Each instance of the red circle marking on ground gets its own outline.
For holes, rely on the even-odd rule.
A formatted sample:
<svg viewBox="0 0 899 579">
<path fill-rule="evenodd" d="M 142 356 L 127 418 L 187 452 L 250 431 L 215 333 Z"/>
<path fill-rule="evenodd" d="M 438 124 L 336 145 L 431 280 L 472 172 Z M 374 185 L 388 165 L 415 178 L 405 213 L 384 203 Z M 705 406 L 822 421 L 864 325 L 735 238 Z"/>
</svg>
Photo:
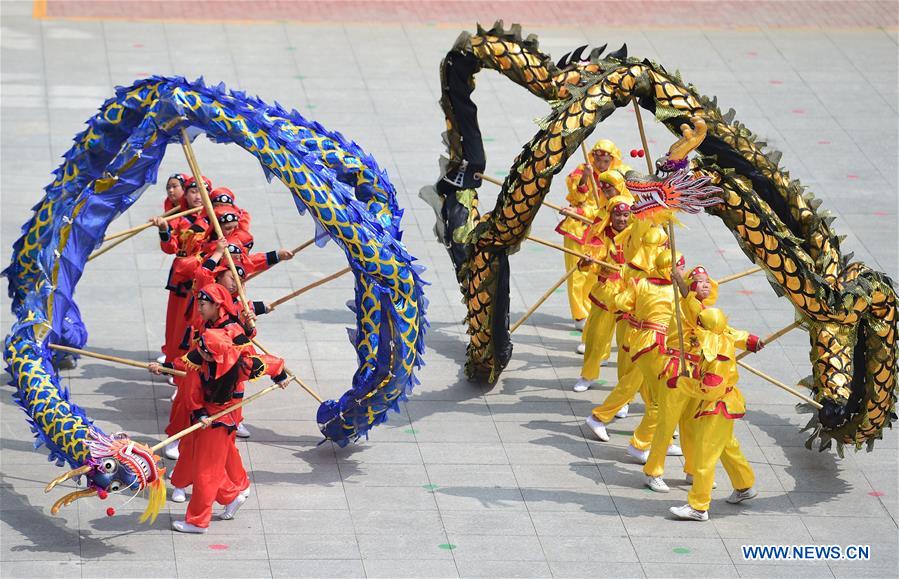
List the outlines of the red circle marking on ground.
<svg viewBox="0 0 899 579">
<path fill-rule="evenodd" d="M 884 211 L 877 211 L 873 212 L 873 215 L 880 217 L 887 216 L 889 215 L 889 213 Z"/>
<path fill-rule="evenodd" d="M 820 145 L 827 145 L 831 144 L 831 141 L 827 140 L 819 140 L 818 143 Z"/>
<path fill-rule="evenodd" d="M 754 51 L 750 51 L 745 54 L 750 57 L 757 57 L 758 55 L 758 53 Z"/>
<path fill-rule="evenodd" d="M 791 112 L 794 114 L 800 115 L 805 114 L 806 111 L 803 109 L 796 108 L 798 109 L 793 109 Z"/>
<path fill-rule="evenodd" d="M 229 546 L 225 544 L 211 544 L 210 543 L 209 548 L 213 550 L 225 550 L 229 549 Z"/>
<path fill-rule="evenodd" d="M 854 180 L 859 179 L 859 176 L 855 174 L 847 174 L 846 177 L 847 179 Z"/>
<path fill-rule="evenodd" d="M 783 81 L 778 79 L 773 79 L 769 81 L 769 84 L 775 85 L 779 85 L 783 84 Z"/>
<path fill-rule="evenodd" d="M 139 43 L 135 43 L 134 45 L 133 43 L 133 48 L 143 48 L 144 46 L 143 44 Z"/>
<path fill-rule="evenodd" d="M 736 293 L 743 295 L 747 295 L 745 296 L 751 295 L 755 292 L 751 290 L 738 290 Z"/>
<path fill-rule="evenodd" d="M 873 492 L 869 492 L 868 494 L 873 497 L 880 497 L 885 496 L 885 493 L 880 491 L 871 491 Z"/>
</svg>

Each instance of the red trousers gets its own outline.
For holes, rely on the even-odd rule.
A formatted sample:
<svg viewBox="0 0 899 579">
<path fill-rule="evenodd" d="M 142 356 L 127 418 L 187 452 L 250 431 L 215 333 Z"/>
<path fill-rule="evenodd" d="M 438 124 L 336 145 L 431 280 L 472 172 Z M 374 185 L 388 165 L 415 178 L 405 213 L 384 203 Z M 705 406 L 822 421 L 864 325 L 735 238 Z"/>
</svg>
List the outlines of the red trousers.
<svg viewBox="0 0 899 579">
<path fill-rule="evenodd" d="M 173 291 L 169 291 L 169 295 L 166 314 L 165 343 L 162 349 L 163 354 L 166 356 L 166 362 L 171 362 L 187 353 L 187 349 L 181 347 L 182 342 L 189 327 L 189 317 L 185 314 L 192 295 L 179 296 Z"/>
<path fill-rule="evenodd" d="M 166 436 L 171 436 L 190 426 L 192 422 L 192 413 L 194 409 L 199 408 L 203 405 L 199 376 L 196 372 L 188 372 L 186 376 L 174 378 L 177 391 L 177 395 L 171 405 L 169 423 L 165 430 Z"/>
<path fill-rule="evenodd" d="M 240 493 L 249 486 L 249 480 L 243 467 L 241 458 L 235 443 L 236 433 L 222 427 L 210 427 L 194 433 L 193 463 L 194 469 L 193 488 L 185 519 L 187 523 L 204 528 L 208 527 L 212 514 L 212 509 L 215 502 L 224 505 L 231 503 Z"/>
</svg>

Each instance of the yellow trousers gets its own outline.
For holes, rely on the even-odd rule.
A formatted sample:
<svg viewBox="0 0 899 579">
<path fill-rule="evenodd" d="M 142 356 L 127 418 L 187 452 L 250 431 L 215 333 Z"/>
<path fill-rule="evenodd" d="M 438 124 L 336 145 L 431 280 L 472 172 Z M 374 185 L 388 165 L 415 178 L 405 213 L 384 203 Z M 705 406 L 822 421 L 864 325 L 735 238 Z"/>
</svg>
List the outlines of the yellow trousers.
<svg viewBox="0 0 899 579">
<path fill-rule="evenodd" d="M 584 360 L 580 377 L 593 381 L 598 379 L 602 362 L 610 358 L 612 337 L 614 333 L 620 352 L 623 341 L 622 337 L 626 328 L 626 322 L 615 324 L 615 313 L 607 311 L 593 303 L 582 336 L 585 348 Z"/>
<path fill-rule="evenodd" d="M 567 279 L 567 289 L 571 313 L 573 320 L 582 320 L 588 317 L 591 304 L 589 300 L 589 295 L 596 280 L 594 275 L 577 270 Z M 584 254 L 584 248 L 574 240 L 566 236 L 564 240 L 564 247 Z M 566 271 L 577 265 L 579 258 L 565 252 L 564 257 Z"/>
<path fill-rule="evenodd" d="M 695 409 L 697 400 L 685 395 L 680 389 L 669 389 L 663 380 L 658 387 L 658 419 L 650 448 L 650 453 L 643 471 L 647 476 L 659 477 L 663 476 L 668 447 L 671 443 L 675 427 L 680 426 L 680 443 L 684 456 L 684 472 L 692 474 L 694 470 L 694 443 L 693 439 L 696 423 L 692 416 Z"/>
<path fill-rule="evenodd" d="M 609 423 L 617 412 L 626 404 L 630 402 L 639 390 L 646 407 L 646 415 L 632 435 L 631 444 L 638 449 L 644 450 L 650 447 L 658 416 L 657 405 L 653 404 L 653 399 L 646 376 L 657 376 L 661 369 L 664 361 L 654 350 L 640 356 L 637 360 L 630 363 L 625 373 L 616 386 L 600 406 L 594 408 L 592 414 L 598 420 L 604 423 Z"/>
<path fill-rule="evenodd" d="M 707 511 L 710 504 L 716 465 L 720 458 L 734 489 L 745 489 L 754 485 L 755 479 L 752 469 L 740 449 L 740 445 L 733 433 L 734 427 L 733 420 L 725 417 L 720 413 L 695 419 L 694 435 L 695 469 L 693 483 L 688 495 L 688 501 L 691 507 L 700 511 Z"/>
</svg>

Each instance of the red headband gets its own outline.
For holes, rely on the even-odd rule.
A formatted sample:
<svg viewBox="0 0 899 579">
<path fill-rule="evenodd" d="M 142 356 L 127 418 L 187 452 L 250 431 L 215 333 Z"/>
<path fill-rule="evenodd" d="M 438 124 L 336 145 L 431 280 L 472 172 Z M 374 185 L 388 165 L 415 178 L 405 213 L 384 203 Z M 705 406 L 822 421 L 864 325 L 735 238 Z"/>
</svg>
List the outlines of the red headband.
<svg viewBox="0 0 899 579">
<path fill-rule="evenodd" d="M 237 307 L 229 291 L 218 283 L 211 283 L 204 286 L 199 293 L 198 299 L 211 301 L 224 309 L 229 315 L 237 315 L 238 312 Z"/>
<path fill-rule="evenodd" d="M 190 188 L 196 186 L 196 182 L 194 177 L 190 176 L 184 181 L 183 186 L 185 191 Z M 202 175 L 202 178 L 206 187 L 207 192 L 211 191 L 212 185 L 210 180 L 206 177 Z"/>
<path fill-rule="evenodd" d="M 616 213 L 626 212 L 630 212 L 632 209 L 631 205 L 622 202 L 615 204 L 612 208 L 612 212 L 618 212 Z"/>
<path fill-rule="evenodd" d="M 216 379 L 220 378 L 222 375 L 232 368 L 239 358 L 240 352 L 239 348 L 234 344 L 232 339 L 224 329 L 207 329 L 200 335 L 199 348 L 206 353 L 211 356 L 216 363 Z"/>
</svg>

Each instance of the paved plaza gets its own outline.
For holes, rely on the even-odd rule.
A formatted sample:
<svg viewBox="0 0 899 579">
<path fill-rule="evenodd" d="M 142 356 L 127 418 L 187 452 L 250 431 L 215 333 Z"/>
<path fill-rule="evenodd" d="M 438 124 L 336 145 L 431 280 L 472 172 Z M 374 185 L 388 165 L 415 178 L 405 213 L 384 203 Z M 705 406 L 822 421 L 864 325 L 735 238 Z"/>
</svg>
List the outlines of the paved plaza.
<svg viewBox="0 0 899 579">
<path fill-rule="evenodd" d="M 885 3 L 802 2 L 808 21 L 785 3 L 746 2 L 748 22 L 736 15 L 690 16 L 689 11 L 714 11 L 715 3 L 681 2 L 684 17 L 654 20 L 649 1 L 643 21 L 611 25 L 595 14 L 582 22 L 536 21 L 537 3 L 492 3 L 493 15 L 454 1 L 452 23 L 440 21 L 439 3 L 423 2 L 378 20 L 315 17 L 306 22 L 299 7 L 284 20 L 192 13 L 177 19 L 163 8 L 130 21 L 126 2 L 118 14 L 78 13 L 77 3 L 2 1 L 2 244 L 5 258 L 73 137 L 115 88 L 151 74 L 200 76 L 290 107 L 357 142 L 386 169 L 398 191 L 407 248 L 426 268 L 429 330 L 421 384 L 401 410 L 364 440 L 342 449 L 320 440 L 312 399 L 294 387 L 262 399 L 245 410 L 252 437 L 238 444 L 254 487 L 235 521 L 213 521 L 207 535 L 187 536 L 170 531 L 186 506 L 168 502 L 154 524 L 137 523 L 145 502 L 137 499 L 109 519 L 104 501 L 85 499 L 51 517 L 49 507 L 65 490 L 43 493 L 43 485 L 61 472 L 38 449 L 8 386 L 1 390 L 0 573 L 3 577 L 770 577 L 895 577 L 899 563 L 897 435 L 889 430 L 872 452 L 821 453 L 804 448 L 806 416 L 797 414 L 792 396 L 745 372 L 740 382 L 749 410 L 735 431 L 757 477 L 758 498 L 735 507 L 723 501 L 731 491 L 722 470 L 707 523 L 674 522 L 667 509 L 687 501 L 680 458 L 668 458 L 668 495 L 645 490 L 640 466 L 623 451 L 644 407 L 636 401 L 628 418 L 613 423 L 610 443 L 597 442 L 582 421 L 615 385 L 615 365 L 603 368 L 601 388 L 573 393 L 582 360 L 563 291 L 556 292 L 514 336 L 515 354 L 498 384 L 490 388 L 465 381 L 465 312 L 448 255 L 433 236 L 434 214 L 417 192 L 437 179 L 443 129 L 438 65 L 460 32 L 503 16 L 507 24 L 520 19 L 554 60 L 580 45 L 627 44 L 631 55 L 652 58 L 711 96 L 784 155 L 781 163 L 823 200 L 855 258 L 897 279 L 897 37 L 894 17 L 877 26 Z M 91 336 L 86 347 L 142 361 L 155 358 L 163 339 L 168 260 L 153 234 L 144 234 L 90 263 L 75 293 Z M 347 391 L 357 359 L 344 330 L 355 322 L 343 303 L 352 296 L 352 280 L 343 277 L 259 319 L 259 338 L 328 399 Z M 84 360 L 63 377 L 72 397 L 106 432 L 125 431 L 141 441 L 158 441 L 168 421 L 171 386 L 137 369 Z M 313 225 L 279 182 L 267 183 L 257 162 L 241 149 L 199 139 L 195 146 L 200 165 L 216 185 L 229 186 L 252 214 L 257 249 L 291 248 L 312 236 Z M 493 71 L 477 76 L 476 100 L 491 175 L 502 177 L 549 107 Z M 758 274 L 722 287 L 720 302 L 734 325 L 764 336 L 792 322 L 792 307 Z M 705 264 L 717 278 L 751 267 L 720 219 L 691 215 L 679 232 L 678 245 L 690 264 Z M 248 286 L 252 298 L 269 301 L 346 266 L 341 252 L 331 243 L 275 268 Z M 525 243 L 511 260 L 511 313 L 515 320 L 565 271 L 560 253 Z M 744 544 L 871 545 L 871 561 L 749 562 L 740 553 Z M 808 336 L 800 331 L 788 335 L 746 361 L 791 385 L 810 373 Z M 622 109 L 593 133 L 614 140 L 625 152 L 640 146 L 633 114 Z M 158 214 L 164 191 L 160 182 L 109 228 L 115 232 Z M 652 156 L 662 155 L 674 138 L 646 115 Z M 556 216 L 544 209 L 534 223 L 533 234 L 553 239 Z M 159 175 L 187 170 L 182 153 L 171 147 Z M 789 21 L 758 17 L 765 5 L 780 6 Z M 548 199 L 564 203 L 564 182 L 559 176 Z M 492 206 L 496 188 L 484 184 L 481 205 Z M 5 334 L 12 322 L 5 297 L 1 325 Z"/>
</svg>

